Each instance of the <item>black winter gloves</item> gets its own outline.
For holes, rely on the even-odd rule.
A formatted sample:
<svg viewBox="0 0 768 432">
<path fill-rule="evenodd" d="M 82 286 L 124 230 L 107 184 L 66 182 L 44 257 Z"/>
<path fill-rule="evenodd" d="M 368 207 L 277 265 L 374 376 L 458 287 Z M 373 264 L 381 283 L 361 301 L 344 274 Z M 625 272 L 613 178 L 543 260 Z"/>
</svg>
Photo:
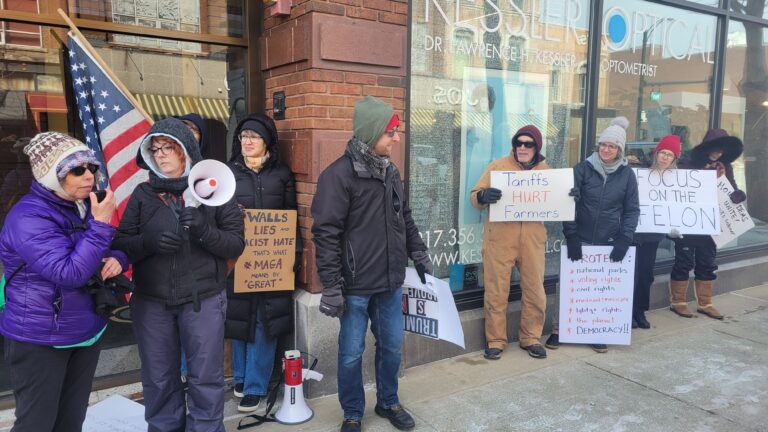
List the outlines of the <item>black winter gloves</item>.
<svg viewBox="0 0 768 432">
<path fill-rule="evenodd" d="M 169 231 L 165 231 L 157 235 L 145 235 L 143 238 L 144 246 L 150 253 L 163 254 L 170 254 L 179 250 L 183 242 L 182 238 L 179 234 Z"/>
<path fill-rule="evenodd" d="M 426 284 L 425 274 L 433 274 L 433 266 L 428 254 L 426 251 L 415 251 L 411 253 L 411 257 L 414 262 L 414 266 L 421 280 L 422 284 Z"/>
<path fill-rule="evenodd" d="M 496 203 L 500 199 L 502 195 L 502 191 L 498 189 L 494 188 L 487 188 L 482 190 L 477 193 L 477 199 L 480 204 L 491 204 Z"/>
<path fill-rule="evenodd" d="M 573 238 L 566 238 L 567 246 L 567 250 L 568 258 L 572 261 L 577 261 L 582 259 L 583 254 L 582 253 L 581 242 L 578 238 L 573 237 Z"/>
<path fill-rule="evenodd" d="M 325 287 L 322 292 L 321 300 L 319 308 L 320 312 L 330 317 L 342 317 L 345 310 L 345 302 L 342 288 L 344 284 L 340 282 L 332 287 Z"/>
<path fill-rule="evenodd" d="M 615 262 L 619 262 L 623 260 L 631 244 L 631 241 L 622 236 L 615 240 L 613 244 L 613 248 L 610 254 L 611 261 Z"/>
<path fill-rule="evenodd" d="M 186 207 L 181 213 L 179 220 L 180 224 L 189 230 L 192 235 L 198 238 L 205 234 L 208 227 L 208 225 L 201 211 L 196 207 Z"/>
<path fill-rule="evenodd" d="M 568 195 L 574 198 L 574 201 L 577 202 L 581 199 L 580 190 L 579 188 L 573 187 L 575 188 L 571 188 Z"/>
<path fill-rule="evenodd" d="M 733 203 L 735 204 L 739 204 L 745 201 L 746 199 L 746 194 L 742 190 L 736 189 L 735 191 L 730 194 L 730 198 Z"/>
</svg>

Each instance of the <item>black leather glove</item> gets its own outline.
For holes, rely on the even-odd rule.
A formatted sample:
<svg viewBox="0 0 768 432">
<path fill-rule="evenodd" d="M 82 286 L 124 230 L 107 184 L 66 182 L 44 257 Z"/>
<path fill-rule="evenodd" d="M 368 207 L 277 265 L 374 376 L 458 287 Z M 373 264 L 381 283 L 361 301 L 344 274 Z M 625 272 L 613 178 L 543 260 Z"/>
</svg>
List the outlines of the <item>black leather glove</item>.
<svg viewBox="0 0 768 432">
<path fill-rule="evenodd" d="M 736 189 L 735 191 L 730 194 L 730 200 L 735 204 L 739 204 L 745 201 L 746 199 L 746 194 L 742 190 Z"/>
<path fill-rule="evenodd" d="M 568 258 L 572 261 L 576 261 L 581 260 L 583 255 L 582 252 L 581 241 L 577 238 L 566 238 L 567 246 L 567 250 Z"/>
<path fill-rule="evenodd" d="M 477 193 L 477 199 L 480 204 L 491 204 L 496 203 L 500 199 L 502 195 L 502 191 L 498 189 L 494 188 L 487 188 L 482 190 Z"/>
<path fill-rule="evenodd" d="M 183 242 L 182 238 L 179 234 L 169 231 L 165 231 L 157 235 L 148 235 L 144 236 L 144 246 L 150 253 L 165 254 L 170 254 L 179 250 Z"/>
<path fill-rule="evenodd" d="M 612 262 L 619 262 L 623 260 L 630 246 L 631 241 L 622 236 L 615 240 L 613 244 L 613 248 L 610 254 L 610 258 Z"/>
<path fill-rule="evenodd" d="M 426 279 L 425 275 L 428 274 L 432 275 L 434 270 L 433 269 L 433 265 L 426 251 L 414 251 L 411 255 L 412 259 L 414 262 L 414 266 L 421 280 L 422 284 L 426 284 Z"/>
<path fill-rule="evenodd" d="M 179 218 L 179 223 L 187 229 L 188 229 L 191 234 L 196 237 L 200 237 L 205 233 L 208 228 L 208 225 L 201 211 L 196 207 L 185 207 Z"/>
<path fill-rule="evenodd" d="M 325 287 L 322 292 L 321 300 L 319 308 L 320 312 L 330 317 L 336 317 L 341 318 L 345 311 L 345 302 L 341 284 L 338 284 L 332 287 Z"/>
<path fill-rule="evenodd" d="M 577 202 L 581 199 L 580 189 L 575 187 L 573 188 L 571 188 L 568 195 L 574 198 L 574 201 Z"/>
</svg>

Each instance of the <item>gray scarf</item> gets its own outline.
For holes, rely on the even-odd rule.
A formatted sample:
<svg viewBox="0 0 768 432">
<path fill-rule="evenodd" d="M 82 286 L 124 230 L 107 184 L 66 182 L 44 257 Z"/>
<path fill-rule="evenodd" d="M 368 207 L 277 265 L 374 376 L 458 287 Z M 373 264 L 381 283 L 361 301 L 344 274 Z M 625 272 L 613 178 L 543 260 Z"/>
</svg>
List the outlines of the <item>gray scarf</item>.
<svg viewBox="0 0 768 432">
<path fill-rule="evenodd" d="M 355 160 L 363 164 L 373 176 L 383 181 L 385 179 L 386 171 L 390 163 L 389 157 L 376 155 L 366 143 L 354 136 L 348 143 L 347 148 L 350 153 Z"/>
<path fill-rule="evenodd" d="M 629 164 L 625 157 L 620 157 L 612 163 L 608 164 L 604 162 L 600 158 L 598 153 L 594 152 L 592 155 L 587 158 L 587 160 L 596 170 L 603 178 L 604 184 L 607 180 L 607 176 L 613 173 L 620 167 Z"/>
</svg>

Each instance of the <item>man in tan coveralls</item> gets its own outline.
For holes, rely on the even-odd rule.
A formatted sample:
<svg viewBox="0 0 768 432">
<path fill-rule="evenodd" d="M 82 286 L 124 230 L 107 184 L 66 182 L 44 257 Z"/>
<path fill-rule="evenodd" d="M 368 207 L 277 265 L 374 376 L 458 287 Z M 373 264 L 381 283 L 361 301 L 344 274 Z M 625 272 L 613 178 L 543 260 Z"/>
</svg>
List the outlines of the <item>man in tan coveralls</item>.
<svg viewBox="0 0 768 432">
<path fill-rule="evenodd" d="M 484 226 L 483 252 L 485 293 L 484 298 L 485 332 L 487 344 L 484 355 L 486 359 L 499 360 L 508 340 L 506 316 L 512 267 L 517 266 L 521 276 L 522 293 L 519 338 L 520 347 L 528 352 L 533 358 L 546 358 L 546 349 L 539 343 L 545 319 L 546 297 L 543 284 L 545 267 L 545 247 L 547 232 L 543 222 L 486 222 Z M 540 131 L 532 124 L 521 128 L 513 137 L 511 155 L 492 161 L 470 193 L 470 199 L 473 206 L 484 209 L 501 198 L 502 190 L 490 187 L 491 171 L 541 170 L 550 169 L 541 154 L 542 138 Z"/>
</svg>

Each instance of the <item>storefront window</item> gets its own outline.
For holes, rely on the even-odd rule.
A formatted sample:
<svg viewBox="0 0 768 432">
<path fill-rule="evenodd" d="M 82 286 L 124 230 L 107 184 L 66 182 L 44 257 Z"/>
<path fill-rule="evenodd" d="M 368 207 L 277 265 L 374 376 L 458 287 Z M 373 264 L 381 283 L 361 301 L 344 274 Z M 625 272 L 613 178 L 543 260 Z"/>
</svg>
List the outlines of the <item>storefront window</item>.
<svg viewBox="0 0 768 432">
<path fill-rule="evenodd" d="M 768 9 L 766 0 L 731 0 L 729 3 L 730 7 L 733 12 L 760 18 L 768 18 Z"/>
<path fill-rule="evenodd" d="M 768 84 L 765 79 L 768 74 L 768 29 L 756 24 L 731 21 L 729 27 L 723 88 L 723 95 L 721 125 L 729 134 L 740 137 L 744 144 L 744 155 L 733 164 L 735 181 L 738 187 L 748 194 L 747 207 L 756 226 L 725 247 L 737 247 L 768 242 L 768 201 L 764 198 L 768 177 Z"/>
<path fill-rule="evenodd" d="M 555 168 L 569 167 L 578 162 L 583 111 L 583 75 L 587 54 L 589 0 L 556 0 L 463 2 L 443 0 L 417 0 L 412 7 L 411 73 L 409 133 L 410 171 L 408 176 L 413 216 L 429 249 L 438 277 L 449 278 L 452 291 L 466 291 L 483 288 L 481 253 L 484 213 L 471 206 L 468 194 L 491 161 L 509 154 L 511 137 L 522 125 L 533 124 L 541 130 L 545 141 L 543 151 L 548 163 Z M 548 225 L 547 275 L 557 275 L 561 224 Z"/>
</svg>

